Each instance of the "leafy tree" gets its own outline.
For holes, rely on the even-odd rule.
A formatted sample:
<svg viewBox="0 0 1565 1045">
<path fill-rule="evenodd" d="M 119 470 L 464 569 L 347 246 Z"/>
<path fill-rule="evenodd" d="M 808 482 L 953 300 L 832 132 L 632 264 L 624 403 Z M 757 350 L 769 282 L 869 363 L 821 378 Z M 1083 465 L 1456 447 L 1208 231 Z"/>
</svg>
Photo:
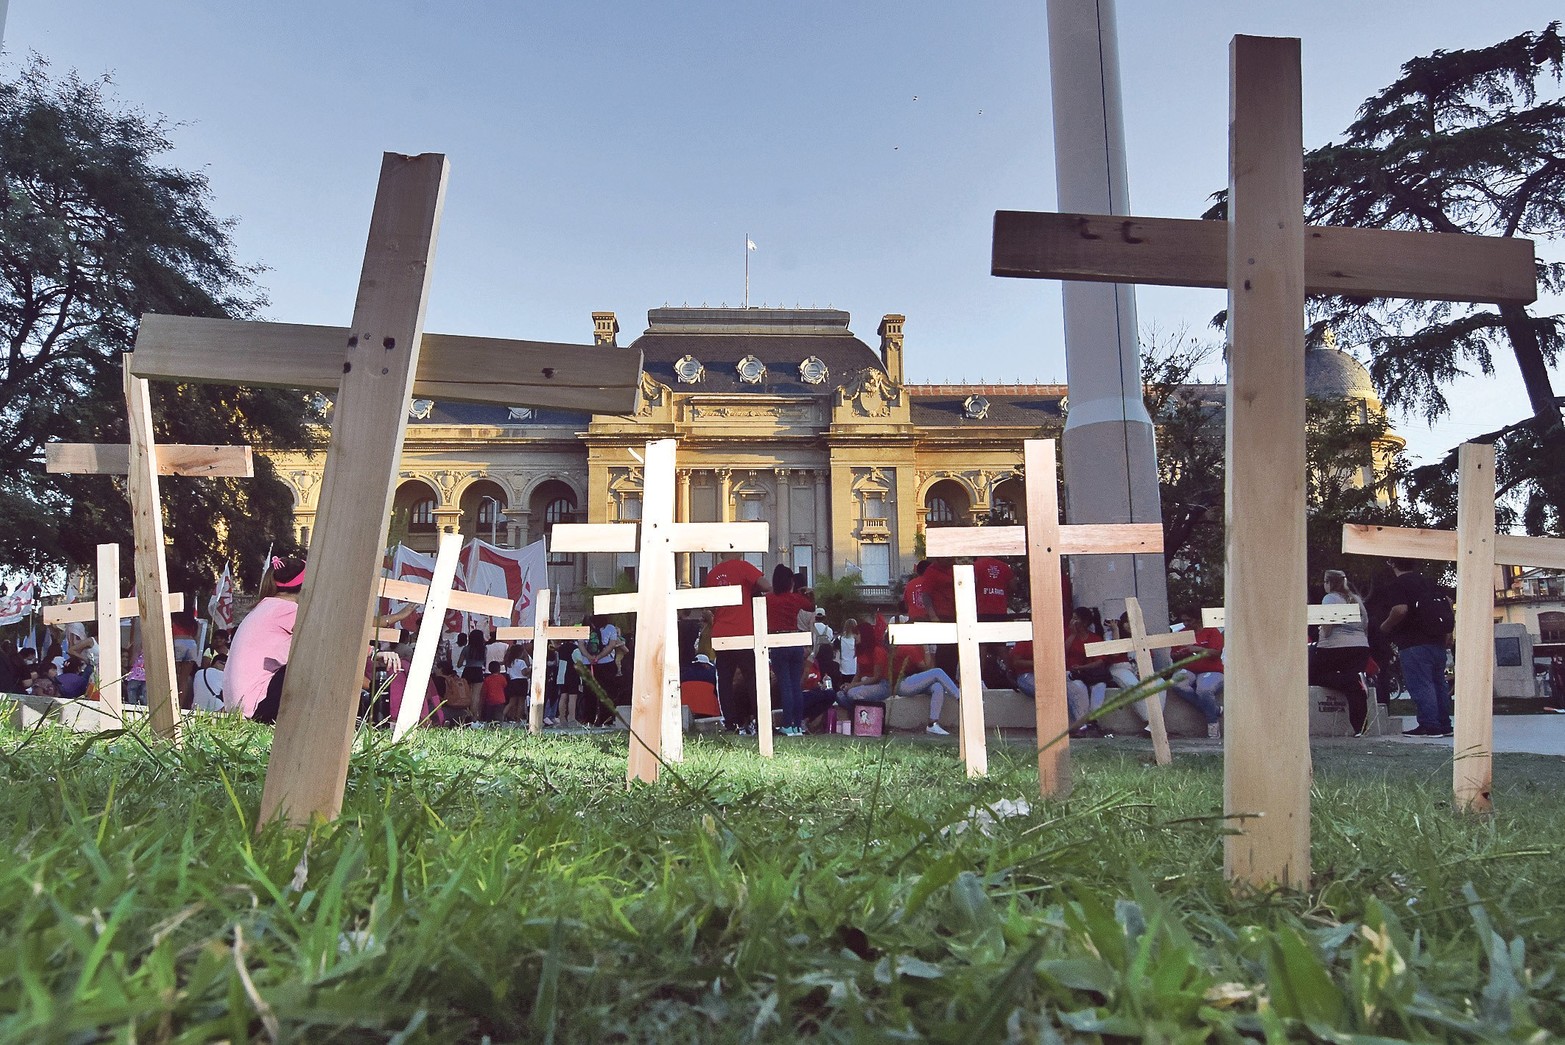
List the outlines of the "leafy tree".
<svg viewBox="0 0 1565 1045">
<path fill-rule="evenodd" d="M 232 223 L 212 216 L 207 178 L 160 162 L 171 147 L 168 122 L 120 106 L 107 79 L 51 78 L 46 62 L 36 57 L 13 81 L 0 82 L 0 372 L 0 555 L 8 563 L 44 566 L 90 561 L 96 543 L 129 540 L 129 513 L 120 480 L 45 475 L 41 451 L 46 440 L 126 442 L 120 355 L 132 349 L 138 317 L 146 312 L 215 317 L 253 318 L 265 303 L 254 282 L 259 269 L 236 262 L 229 234 Z M 274 538 L 280 550 L 291 550 L 291 493 L 259 455 L 254 480 L 164 478 L 163 495 L 171 580 L 179 588 L 207 586 L 229 556 L 257 574 L 264 550 Z M 309 447 L 308 408 L 300 395 L 267 390 L 157 384 L 153 392 L 156 436 L 161 441 L 203 443 L 243 442 L 262 447 Z"/>
<path fill-rule="evenodd" d="M 1565 99 L 1560 92 L 1565 45 L 1556 22 L 1485 48 L 1434 53 L 1405 63 L 1399 79 L 1364 103 L 1340 143 L 1329 143 L 1305 155 L 1306 210 L 1309 221 L 1322 224 L 1547 239 L 1558 235 L 1565 220 Z M 1411 410 L 1433 421 L 1451 410 L 1443 390 L 1455 378 L 1473 372 L 1493 374 L 1495 351 L 1510 351 L 1525 383 L 1531 414 L 1527 421 L 1478 438 L 1496 442 L 1502 492 L 1513 491 L 1526 502 L 1521 515 L 1532 532 L 1559 531 L 1565 522 L 1565 433 L 1548 369 L 1565 341 L 1562 317 L 1519 305 L 1485 306 L 1332 296 L 1312 302 L 1313 316 L 1368 352 L 1370 373 L 1387 407 Z M 1450 485 L 1454 450 L 1441 465 L 1412 476 L 1421 490 Z M 1565 290 L 1565 263 L 1540 261 L 1537 274 L 1542 292 Z M 1207 217 L 1226 216 L 1226 196 L 1220 192 Z"/>
</svg>

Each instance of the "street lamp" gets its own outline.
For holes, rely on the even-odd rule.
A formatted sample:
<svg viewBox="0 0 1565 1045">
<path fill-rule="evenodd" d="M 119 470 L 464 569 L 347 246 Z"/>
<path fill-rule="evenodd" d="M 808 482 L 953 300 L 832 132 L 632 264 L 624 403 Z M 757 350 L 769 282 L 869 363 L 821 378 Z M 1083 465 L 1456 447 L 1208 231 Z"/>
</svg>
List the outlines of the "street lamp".
<svg viewBox="0 0 1565 1045">
<path fill-rule="evenodd" d="M 480 517 L 485 503 L 494 504 L 494 509 L 491 515 L 491 544 L 498 546 L 497 531 L 499 525 L 509 522 L 501 510 L 501 503 L 498 499 L 488 495 L 483 495 L 480 501 Z"/>
</svg>

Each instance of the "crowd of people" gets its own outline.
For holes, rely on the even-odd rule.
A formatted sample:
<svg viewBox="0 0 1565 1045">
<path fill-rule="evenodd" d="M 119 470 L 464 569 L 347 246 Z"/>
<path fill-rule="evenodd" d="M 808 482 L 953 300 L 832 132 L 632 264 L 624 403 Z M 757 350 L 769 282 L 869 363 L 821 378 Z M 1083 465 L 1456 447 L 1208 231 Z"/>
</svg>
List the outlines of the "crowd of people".
<svg viewBox="0 0 1565 1045">
<path fill-rule="evenodd" d="M 940 622 L 955 618 L 954 579 L 950 560 L 922 560 L 904 587 L 900 614 L 861 621 L 849 618 L 835 631 L 800 576 L 781 563 L 768 576 L 744 557 L 723 555 L 702 580 L 707 587 L 737 585 L 743 596 L 738 604 L 684 613 L 677 632 L 682 691 L 694 714 L 720 716 L 724 729 L 746 736 L 757 730 L 756 681 L 751 600 L 764 597 L 768 633 L 807 633 L 807 643 L 770 648 L 770 679 L 784 737 L 823 728 L 826 708 L 927 696 L 929 733 L 942 735 L 945 701 L 961 699 L 956 645 L 890 645 L 886 631 L 895 620 Z M 615 710 L 630 703 L 634 639 L 605 617 L 588 616 L 584 640 L 548 643 L 545 664 L 534 665 L 530 645 L 503 642 L 482 630 L 446 635 L 438 649 L 420 720 L 432 726 L 526 723 L 534 672 L 544 675 L 543 726 L 623 727 L 628 717 Z M 1446 680 L 1450 602 L 1411 560 L 1390 560 L 1391 575 L 1365 600 L 1341 570 L 1325 570 L 1323 604 L 1357 607 L 1357 618 L 1320 626 L 1309 653 L 1309 682 L 1344 693 L 1354 731 L 1362 734 L 1369 715 L 1365 677 L 1375 679 L 1380 701 L 1391 698 L 1387 667 L 1396 663 L 1419 715 L 1415 736 L 1451 736 L 1450 693 Z M 214 631 L 208 649 L 199 649 L 194 617 L 182 613 L 174 619 L 174 651 L 183 706 L 275 723 L 308 568 L 299 558 L 276 557 L 264 576 L 258 600 L 233 633 Z M 1126 635 L 1127 618 L 1106 621 L 1091 607 L 1071 608 L 1063 632 L 1066 696 L 1075 737 L 1105 735 L 1099 723 L 1110 690 L 1129 691 L 1141 681 L 1127 654 L 1087 656 L 1089 644 Z M 80 625 L 54 633 L 43 656 L 31 649 L 0 648 L 0 690 L 69 698 L 92 697 L 97 683 L 98 644 Z M 1210 737 L 1221 736 L 1224 675 L 1222 629 L 1200 626 L 1195 612 L 1185 612 L 1176 626 L 1188 631 L 1190 642 L 1172 649 L 1160 700 L 1175 694 L 1203 714 Z M 382 723 L 398 716 L 414 647 L 405 639 L 386 653 L 365 652 L 361 715 Z M 1037 682 L 1031 641 L 982 647 L 981 672 L 987 688 L 1014 688 L 1036 700 Z M 979 620 L 1004 620 L 1019 608 L 1012 566 L 997 558 L 979 557 L 974 563 Z M 136 648 L 123 690 L 127 704 L 145 703 L 144 661 Z M 418 608 L 412 604 L 377 621 L 382 627 L 400 623 Z M 1129 705 L 1146 721 L 1146 700 Z"/>
</svg>

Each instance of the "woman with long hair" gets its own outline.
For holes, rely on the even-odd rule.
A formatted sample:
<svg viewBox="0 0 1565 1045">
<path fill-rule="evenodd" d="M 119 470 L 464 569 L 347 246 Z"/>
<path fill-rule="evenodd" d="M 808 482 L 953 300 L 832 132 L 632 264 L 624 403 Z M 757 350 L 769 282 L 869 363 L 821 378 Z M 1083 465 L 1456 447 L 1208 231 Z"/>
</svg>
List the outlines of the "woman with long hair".
<svg viewBox="0 0 1565 1045">
<path fill-rule="evenodd" d="M 299 597 L 305 580 L 306 563 L 298 558 L 273 556 L 259 586 L 259 601 L 239 625 L 231 643 L 224 684 L 224 709 L 237 709 L 246 717 L 265 722 L 275 722 L 280 701 L 280 686 L 273 686 L 274 677 L 279 675 L 289 659 Z"/>
<path fill-rule="evenodd" d="M 480 629 L 473 629 L 468 633 L 461 657 L 460 665 L 462 681 L 468 686 L 469 691 L 470 707 L 476 711 L 480 707 L 479 692 L 487 672 L 487 635 Z"/>
<path fill-rule="evenodd" d="M 1323 575 L 1324 595 L 1322 605 L 1346 604 L 1357 608 L 1359 619 L 1339 624 L 1321 624 L 1319 640 L 1311 647 L 1309 658 L 1309 683 L 1343 692 L 1348 701 L 1350 722 L 1356 735 L 1363 735 L 1367 720 L 1367 696 L 1362 677 L 1370 655 L 1370 646 L 1367 631 L 1367 612 L 1363 601 L 1341 570 L 1329 569 Z"/>
</svg>

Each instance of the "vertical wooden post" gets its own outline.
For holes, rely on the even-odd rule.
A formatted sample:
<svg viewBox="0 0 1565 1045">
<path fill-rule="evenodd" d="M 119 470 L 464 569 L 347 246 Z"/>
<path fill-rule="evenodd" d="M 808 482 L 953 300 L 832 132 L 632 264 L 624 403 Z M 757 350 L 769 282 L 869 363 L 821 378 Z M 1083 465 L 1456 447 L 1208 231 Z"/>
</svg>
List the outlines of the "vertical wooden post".
<svg viewBox="0 0 1565 1045">
<path fill-rule="evenodd" d="M 1137 643 L 1134 650 L 1138 676 L 1143 681 L 1151 679 L 1156 673 L 1149 646 L 1144 644 L 1146 633 L 1144 615 L 1138 599 L 1133 596 L 1126 599 L 1128 621 L 1131 637 Z M 1160 765 L 1171 765 L 1171 752 L 1164 720 L 1162 703 L 1163 693 L 1158 693 L 1148 698 L 1145 703 L 1152 737 L 1156 762 Z"/>
<path fill-rule="evenodd" d="M 759 752 L 762 757 L 774 758 L 773 706 L 769 656 L 770 648 L 766 642 L 768 619 L 764 594 L 752 598 L 752 627 L 755 687 L 757 710 L 756 726 Z"/>
<path fill-rule="evenodd" d="M 131 375 L 129 353 L 122 360 L 129 435 L 129 462 L 127 485 L 135 546 L 133 563 L 135 574 L 149 717 L 154 733 L 178 743 L 181 715 L 167 602 L 168 583 L 164 547 L 159 474 L 153 430 L 148 383 Z M 113 634 L 117 645 L 119 628 L 116 620 Z M 118 574 L 112 579 L 118 596 Z"/>
<path fill-rule="evenodd" d="M 987 776 L 987 751 L 983 720 L 983 685 L 981 671 L 974 570 L 973 565 L 955 565 L 953 574 L 957 615 L 956 624 L 961 691 L 959 699 L 959 749 L 969 778 Z"/>
<path fill-rule="evenodd" d="M 1229 624 L 1226 637 L 1225 811 L 1230 815 L 1254 814 L 1232 825 L 1241 831 L 1225 839 L 1225 873 L 1234 880 L 1303 889 L 1309 882 L 1309 791 L 1311 776 L 1306 695 L 1308 655 L 1302 642 L 1306 601 L 1304 395 L 1304 246 L 1300 59 L 1299 40 L 1235 36 L 1231 46 L 1231 108 L 1229 224 L 1229 373 L 1227 394 L 1226 601 Z"/>
<path fill-rule="evenodd" d="M 121 654 L 119 601 L 120 581 L 120 552 L 117 544 L 99 544 L 97 548 L 96 630 L 99 648 L 99 699 L 104 711 L 117 720 L 122 716 L 122 677 L 124 672 Z"/>
<path fill-rule="evenodd" d="M 1062 620 L 1053 613 L 1063 602 L 1059 555 L 1060 532 L 1055 441 L 1051 440 L 1027 440 L 1024 444 L 1024 466 L 1028 494 L 1026 536 L 1031 597 L 1035 684 L 1035 718 L 1041 795 L 1067 797 L 1072 787 L 1069 742 L 1063 739 L 1050 743 L 1055 738 L 1062 738 L 1069 731 L 1069 714 L 1064 696 L 1065 670 Z"/>
<path fill-rule="evenodd" d="M 552 591 L 545 585 L 537 592 L 534 608 L 535 627 L 533 633 L 531 664 L 529 683 L 529 732 L 535 734 L 542 732 L 543 724 L 547 666 L 547 630 L 551 611 Z"/>
<path fill-rule="evenodd" d="M 1457 681 L 1455 691 L 1464 698 L 1456 702 L 1454 728 L 1454 797 L 1457 810 L 1479 813 L 1492 812 L 1493 684 L 1494 655 L 1492 601 L 1495 554 L 1495 454 L 1493 446 L 1464 443 L 1459 449 L 1459 499 L 1457 519 L 1456 601 L 1481 600 L 1489 612 L 1459 612 L 1456 616 L 1455 636 Z"/>
<path fill-rule="evenodd" d="M 436 652 L 443 635 L 444 623 L 462 543 L 462 534 L 449 532 L 440 534 L 435 565 L 431 579 L 420 628 L 404 685 L 403 697 L 393 728 L 393 742 L 399 741 L 418 724 L 423 715 L 424 698 L 432 671 Z"/>
<path fill-rule="evenodd" d="M 295 631 L 311 640 L 299 644 L 288 668 L 258 824 L 280 816 L 301 825 L 316 817 L 334 818 L 340 811 L 357 709 L 357 694 L 372 621 L 366 617 L 384 544 L 412 383 L 419 353 L 429 278 L 447 175 L 446 158 L 436 154 L 408 157 L 388 154 L 384 159 L 343 367 L 306 579 Z"/>
<path fill-rule="evenodd" d="M 668 595 L 675 590 L 674 559 L 671 543 L 675 514 L 674 487 L 676 440 L 666 439 L 647 443 L 643 473 L 650 480 L 644 484 L 639 558 L 637 631 L 634 652 L 634 678 L 658 680 L 655 685 L 636 684 L 633 688 L 631 734 L 627 781 L 656 782 L 667 710 L 672 703 L 674 716 L 679 714 L 677 664 L 670 665 L 664 649 L 677 635 L 676 610 Z M 672 736 L 683 737 L 677 725 Z"/>
</svg>

